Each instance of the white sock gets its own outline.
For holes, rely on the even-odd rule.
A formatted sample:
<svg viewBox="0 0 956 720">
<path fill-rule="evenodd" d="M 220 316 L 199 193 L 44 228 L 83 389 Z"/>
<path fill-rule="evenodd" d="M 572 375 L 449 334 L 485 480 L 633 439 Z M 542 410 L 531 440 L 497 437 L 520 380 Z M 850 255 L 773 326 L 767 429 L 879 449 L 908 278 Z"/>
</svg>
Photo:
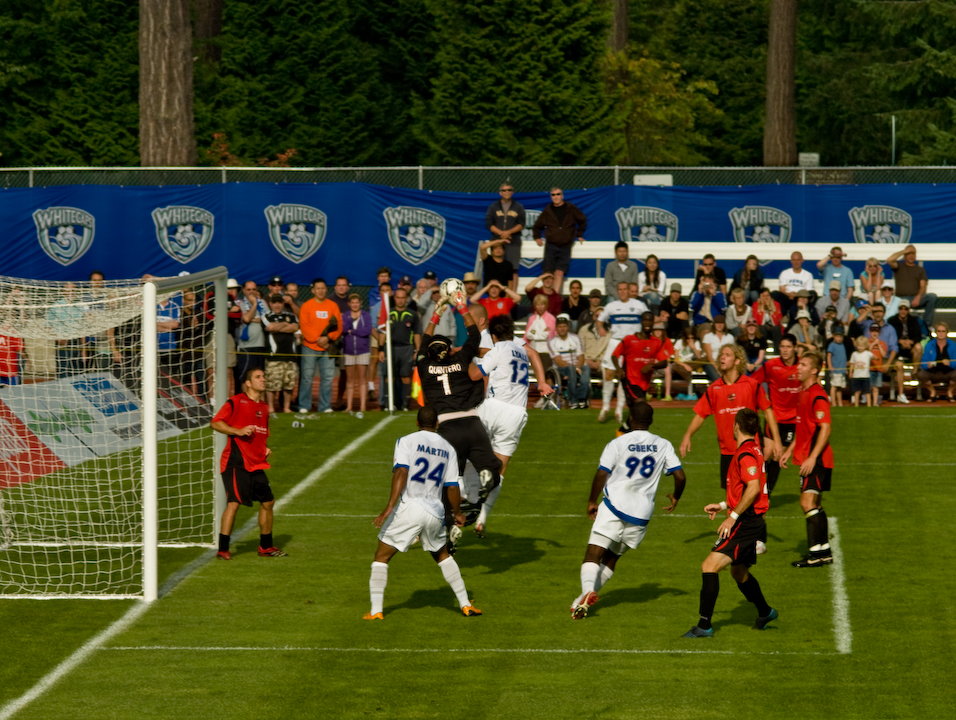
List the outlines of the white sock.
<svg viewBox="0 0 956 720">
<path fill-rule="evenodd" d="M 488 516 L 493 508 L 496 501 L 500 493 L 502 485 L 500 484 L 489 492 L 488 496 L 480 511 L 476 524 L 480 524 L 483 526 L 486 524 Z M 500 479 L 502 484 L 505 477 L 501 475 Z"/>
<path fill-rule="evenodd" d="M 611 400 L 614 394 L 615 385 L 613 380 L 609 380 L 605 379 L 602 389 L 602 395 L 603 401 L 602 410 L 606 411 L 610 410 Z"/>
<path fill-rule="evenodd" d="M 369 584 L 371 603 L 371 614 L 376 614 L 383 611 L 384 594 L 387 583 L 388 569 L 388 563 L 373 562 L 371 566 L 371 572 Z"/>
<path fill-rule="evenodd" d="M 616 415 L 622 416 L 625 405 L 625 394 L 623 384 L 619 383 L 617 387 L 617 398 Z"/>
<path fill-rule="evenodd" d="M 600 571 L 594 586 L 594 591 L 598 591 L 602 587 L 609 581 L 614 573 L 613 569 L 603 564 L 600 565 Z"/>
<path fill-rule="evenodd" d="M 449 557 L 438 564 L 446 581 L 451 587 L 454 592 L 461 608 L 470 604 L 465 585 L 459 567 L 453 557 Z"/>
<path fill-rule="evenodd" d="M 597 563 L 589 562 L 582 563 L 580 574 L 581 580 L 581 595 L 579 601 L 590 592 L 594 590 L 600 574 L 600 567 Z"/>
</svg>

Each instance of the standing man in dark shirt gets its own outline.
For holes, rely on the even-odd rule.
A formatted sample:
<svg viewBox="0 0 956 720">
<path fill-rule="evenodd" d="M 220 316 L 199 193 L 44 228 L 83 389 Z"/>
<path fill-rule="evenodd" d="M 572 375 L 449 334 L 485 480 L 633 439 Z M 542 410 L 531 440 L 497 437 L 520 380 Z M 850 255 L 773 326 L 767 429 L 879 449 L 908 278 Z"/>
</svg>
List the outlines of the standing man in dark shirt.
<svg viewBox="0 0 956 720">
<path fill-rule="evenodd" d="M 682 295 L 682 287 L 680 283 L 673 283 L 670 287 L 670 292 L 668 297 L 662 300 L 660 308 L 661 320 L 666 323 L 666 334 L 668 338 L 675 340 L 681 337 L 684 328 L 688 327 L 689 321 L 689 303 Z"/>
<path fill-rule="evenodd" d="M 587 218 L 582 211 L 573 204 L 565 200 L 562 188 L 552 187 L 550 193 L 551 201 L 540 214 L 533 227 L 533 237 L 539 246 L 545 246 L 543 265 L 543 273 L 553 273 L 557 292 L 561 292 L 564 277 L 570 269 L 571 252 L 575 239 L 582 243 L 585 241 L 584 234 L 587 228 Z"/>
<path fill-rule="evenodd" d="M 331 355 L 335 357 L 336 367 L 339 373 L 337 385 L 337 393 L 338 403 L 333 409 L 340 411 L 345 410 L 346 370 L 344 364 L 344 356 L 342 350 L 342 336 L 331 344 Z M 346 276 L 342 275 L 337 277 L 330 299 L 336 304 L 343 318 L 351 312 L 348 299 L 351 288 L 351 284 Z"/>
<path fill-rule="evenodd" d="M 899 350 L 898 359 L 901 363 L 897 370 L 898 376 L 898 401 L 904 404 L 908 403 L 903 387 L 903 365 L 911 365 L 911 374 L 914 379 L 923 354 L 922 335 L 919 321 L 910 313 L 910 302 L 904 299 L 899 302 L 898 314 L 889 319 L 888 324 L 896 331 Z"/>
<path fill-rule="evenodd" d="M 500 281 L 514 291 L 517 287 L 518 275 L 521 253 L 521 233 L 524 228 L 526 220 L 524 207 L 518 202 L 513 199 L 514 188 L 512 184 L 504 181 L 499 188 L 500 200 L 493 202 L 486 212 L 485 223 L 491 234 L 491 240 L 504 240 L 504 258 L 512 265 L 513 275 L 506 281 Z M 486 276 L 485 283 L 490 279 Z"/>
<path fill-rule="evenodd" d="M 411 398 L 409 393 L 415 355 L 421 342 L 421 327 L 417 312 L 408 308 L 408 293 L 402 285 L 394 293 L 394 307 L 389 314 L 389 321 L 392 349 L 392 362 L 394 385 L 393 389 L 396 409 L 408 410 Z M 379 362 L 385 362 L 385 351 L 384 347 L 379 350 Z M 384 341 L 384 324 L 378 329 Z"/>
<path fill-rule="evenodd" d="M 483 280 L 486 285 L 492 280 L 496 280 L 505 287 L 511 288 L 513 278 L 516 274 L 513 264 L 505 258 L 505 246 L 506 240 L 499 239 L 497 240 L 490 240 L 480 245 L 480 255 L 483 262 Z"/>
<path fill-rule="evenodd" d="M 295 346 L 295 334 L 299 329 L 299 324 L 294 314 L 285 309 L 285 302 L 282 295 L 274 294 L 269 299 L 270 311 L 264 316 L 268 353 L 265 364 L 266 388 L 266 401 L 271 414 L 275 407 L 275 394 L 280 392 L 284 413 L 291 413 L 291 401 L 298 379 L 298 357 Z"/>
<path fill-rule="evenodd" d="M 927 292 L 928 279 L 925 269 L 917 263 L 915 246 L 907 245 L 904 249 L 891 255 L 886 261 L 894 271 L 894 278 L 896 285 L 896 294 L 899 298 L 908 300 L 912 308 L 924 308 L 924 321 L 928 327 L 932 327 L 934 320 L 937 295 Z M 903 262 L 898 262 L 902 256 Z"/>
</svg>

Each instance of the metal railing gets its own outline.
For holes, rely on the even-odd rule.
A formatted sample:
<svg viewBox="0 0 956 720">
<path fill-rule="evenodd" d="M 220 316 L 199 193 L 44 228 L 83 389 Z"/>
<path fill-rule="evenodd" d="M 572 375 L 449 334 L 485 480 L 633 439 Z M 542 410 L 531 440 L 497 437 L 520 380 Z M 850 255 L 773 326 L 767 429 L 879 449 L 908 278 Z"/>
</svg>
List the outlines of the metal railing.
<svg viewBox="0 0 956 720">
<path fill-rule="evenodd" d="M 284 168 L 240 167 L 148 168 L 124 167 L 41 167 L 0 169 L 0 188 L 42 187 L 80 184 L 137 186 L 200 185 L 239 182 L 302 183 L 359 182 L 405 188 L 460 192 L 494 192 L 503 180 L 513 183 L 519 192 L 544 192 L 554 185 L 575 189 L 634 183 L 634 176 L 670 176 L 671 184 L 678 186 L 715 186 L 781 184 L 840 184 L 947 183 L 956 182 L 956 167 L 828 167 L 806 168 L 597 166 L 512 166 L 490 167 L 404 166 L 394 167 Z"/>
</svg>

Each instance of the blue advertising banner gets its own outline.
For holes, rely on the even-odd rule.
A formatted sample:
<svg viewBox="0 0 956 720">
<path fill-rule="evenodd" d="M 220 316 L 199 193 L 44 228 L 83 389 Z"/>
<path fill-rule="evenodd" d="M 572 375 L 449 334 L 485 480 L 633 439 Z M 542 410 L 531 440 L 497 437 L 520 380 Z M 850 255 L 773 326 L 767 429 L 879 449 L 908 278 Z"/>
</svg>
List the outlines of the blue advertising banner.
<svg viewBox="0 0 956 720">
<path fill-rule="evenodd" d="M 373 284 L 378 266 L 389 266 L 395 274 L 421 277 L 427 269 L 442 277 L 460 276 L 474 267 L 478 243 L 490 237 L 484 225 L 485 210 L 499 195 L 420 191 L 355 183 L 315 184 L 236 184 L 160 187 L 75 186 L 0 190 L 0 217 L 5 251 L 0 262 L 1 275 L 50 280 L 85 279 L 94 268 L 113 278 L 137 277 L 147 273 L 164 276 L 225 264 L 233 278 L 263 282 L 273 273 L 300 282 L 346 274 L 355 285 Z M 939 185 L 800 186 L 796 184 L 736 187 L 662 188 L 619 186 L 566 191 L 566 197 L 588 216 L 587 240 L 734 242 L 820 242 L 822 257 L 831 245 L 955 242 L 956 187 Z M 528 211 L 527 240 L 531 237 L 530 227 L 550 198 L 545 193 L 515 195 Z M 595 275 L 595 262 L 577 260 L 570 274 Z M 875 249 L 854 254 L 853 259 L 890 254 Z M 536 262 L 524 259 L 522 274 L 535 274 Z"/>
</svg>

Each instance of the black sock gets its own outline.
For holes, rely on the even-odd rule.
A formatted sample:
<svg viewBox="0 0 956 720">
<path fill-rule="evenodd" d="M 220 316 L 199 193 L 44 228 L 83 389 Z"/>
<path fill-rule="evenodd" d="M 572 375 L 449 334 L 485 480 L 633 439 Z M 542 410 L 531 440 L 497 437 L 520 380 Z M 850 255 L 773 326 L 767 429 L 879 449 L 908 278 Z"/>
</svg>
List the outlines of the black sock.
<svg viewBox="0 0 956 720">
<path fill-rule="evenodd" d="M 825 513 L 821 508 L 818 512 L 806 519 L 807 525 L 808 548 L 818 545 L 828 544 L 828 521 Z"/>
<path fill-rule="evenodd" d="M 272 548 L 273 544 L 272 532 L 267 534 L 260 534 L 260 547 L 264 549 Z"/>
<path fill-rule="evenodd" d="M 700 603 L 699 607 L 700 619 L 698 625 L 701 629 L 706 630 L 711 628 L 711 620 L 716 603 L 719 591 L 719 581 L 717 573 L 702 573 L 702 586 L 700 596 Z"/>
<path fill-rule="evenodd" d="M 226 535 L 219 533 L 219 551 L 227 552 L 229 550 L 230 540 L 230 535 Z"/>
<path fill-rule="evenodd" d="M 780 473 L 780 464 L 776 461 L 770 460 L 766 460 L 766 477 L 767 481 L 766 484 L 768 495 L 772 494 L 774 488 Z"/>
<path fill-rule="evenodd" d="M 738 583 L 738 588 L 747 600 L 755 605 L 758 612 L 758 616 L 765 617 L 770 614 L 771 608 L 766 602 L 758 582 L 754 576 L 750 575 L 744 583 Z"/>
</svg>

